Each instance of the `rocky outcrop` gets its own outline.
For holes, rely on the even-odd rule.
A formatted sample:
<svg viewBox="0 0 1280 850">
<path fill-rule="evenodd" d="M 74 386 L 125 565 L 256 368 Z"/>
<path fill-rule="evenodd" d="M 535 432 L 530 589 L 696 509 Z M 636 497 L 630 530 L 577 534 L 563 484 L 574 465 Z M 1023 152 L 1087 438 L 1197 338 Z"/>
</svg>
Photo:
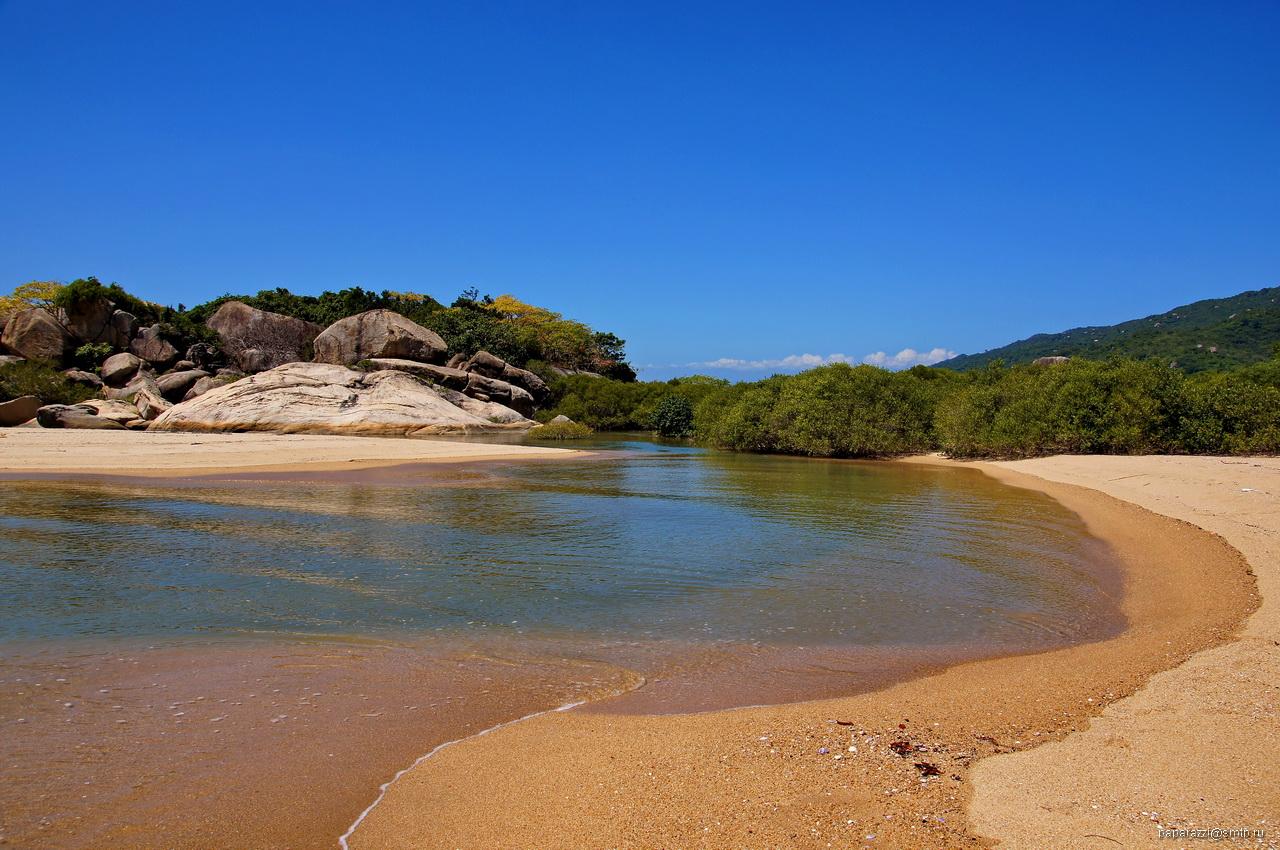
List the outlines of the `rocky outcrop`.
<svg viewBox="0 0 1280 850">
<path fill-rule="evenodd" d="M 153 325 L 140 331 L 130 344 L 129 349 L 132 354 L 160 369 L 166 368 L 178 360 L 179 353 L 172 343 L 163 337 L 161 325 Z"/>
<path fill-rule="evenodd" d="M 1064 356 L 1046 356 L 1038 358 L 1033 361 L 1033 365 L 1040 366 L 1044 366 L 1055 365 L 1068 362 L 1071 358 Z"/>
<path fill-rule="evenodd" d="M 257 309 L 238 301 L 227 301 L 205 323 L 218 334 L 223 351 L 238 368 L 248 373 L 265 371 L 287 363 L 306 360 L 311 346 L 321 329 L 318 325 L 300 319 Z M 187 358 L 199 363 L 199 359 L 189 350 Z"/>
<path fill-rule="evenodd" d="M 68 406 L 64 405 L 48 405 L 38 409 L 35 416 L 41 427 L 102 430 L 123 430 L 124 426 L 114 420 L 98 416 L 93 408 L 83 405 Z"/>
<path fill-rule="evenodd" d="M 0 427 L 12 427 L 24 424 L 34 418 L 42 403 L 40 399 L 34 396 L 22 396 L 0 404 Z"/>
<path fill-rule="evenodd" d="M 13 314 L 6 324 L 0 339 L 7 350 L 29 359 L 59 362 L 74 348 L 75 340 L 57 319 L 46 310 L 39 308 L 29 308 Z"/>
<path fill-rule="evenodd" d="M 549 395 L 549 389 L 543 380 L 533 372 L 514 366 L 484 350 L 478 352 L 460 366 L 463 370 L 503 381 L 521 388 L 530 394 L 536 403 L 542 403 Z"/>
<path fill-rule="evenodd" d="M 140 358 L 130 353 L 120 353 L 108 357 L 102 364 L 100 368 L 100 375 L 104 383 L 113 387 L 122 387 L 137 374 L 144 362 Z"/>
<path fill-rule="evenodd" d="M 350 366 L 367 359 L 388 358 L 435 363 L 444 361 L 448 346 L 437 334 L 392 311 L 377 309 L 342 319 L 325 329 L 314 341 L 315 362 Z"/>
<path fill-rule="evenodd" d="M 382 436 L 421 436 L 452 433 L 471 433 L 506 428 L 531 427 L 534 423 L 521 417 L 513 421 L 496 421 L 456 405 L 424 381 L 403 371 L 385 370 L 366 373 L 327 363 L 291 363 L 211 390 L 197 398 L 174 406 L 152 423 L 151 430 L 184 431 L 273 431 L 288 433 L 352 434 Z M 484 408 L 496 416 L 512 419 L 493 408 Z"/>
</svg>

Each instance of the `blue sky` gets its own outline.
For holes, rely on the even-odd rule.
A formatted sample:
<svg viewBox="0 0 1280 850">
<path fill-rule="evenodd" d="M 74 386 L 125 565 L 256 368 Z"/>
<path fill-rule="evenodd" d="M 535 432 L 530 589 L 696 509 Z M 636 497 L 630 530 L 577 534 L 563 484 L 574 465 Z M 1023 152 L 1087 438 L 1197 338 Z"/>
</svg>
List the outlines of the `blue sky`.
<svg viewBox="0 0 1280 850">
<path fill-rule="evenodd" d="M 748 378 L 840 357 L 895 365 L 919 359 L 899 352 L 975 352 L 1039 331 L 1123 320 L 1189 301 L 1280 283 L 1280 3 L 876 3 L 122 3 L 0 2 L 0 286 L 94 274 L 159 302 L 192 304 L 225 293 L 281 286 L 307 293 L 353 285 L 428 292 L 446 301 L 470 285 L 548 306 L 627 338 L 633 361 L 651 378 L 704 370 Z"/>
</svg>

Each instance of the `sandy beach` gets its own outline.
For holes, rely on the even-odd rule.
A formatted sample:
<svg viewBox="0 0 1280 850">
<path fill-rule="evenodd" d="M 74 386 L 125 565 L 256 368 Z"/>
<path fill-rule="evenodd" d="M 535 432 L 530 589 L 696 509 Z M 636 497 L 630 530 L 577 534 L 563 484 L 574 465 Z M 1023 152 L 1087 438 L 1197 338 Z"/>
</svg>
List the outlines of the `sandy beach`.
<svg viewBox="0 0 1280 850">
<path fill-rule="evenodd" d="M 1110 542 L 1127 567 L 1124 606 L 1130 627 L 1118 638 L 1046 653 L 966 664 L 869 694 L 818 702 L 680 716 L 620 716 L 583 710 L 544 715 L 441 751 L 397 781 L 349 839 L 354 848 L 655 846 L 750 847 L 1042 847 L 1182 846 L 1160 840 L 1159 828 L 1268 828 L 1280 807 L 1280 737 L 1277 732 L 1276 582 L 1280 460 L 1086 457 L 980 465 L 1006 483 L 1043 490 L 1083 517 L 1092 533 Z"/>
<path fill-rule="evenodd" d="M 1117 637 L 1060 650 L 966 663 L 865 694 L 775 706 L 678 715 L 636 715 L 607 697 L 564 712 L 548 712 L 474 738 L 475 732 L 573 697 L 617 690 L 626 672 L 603 667 L 584 677 L 531 672 L 511 694 L 489 696 L 484 659 L 476 669 L 472 708 L 424 726 L 411 691 L 441 676 L 431 665 L 376 692 L 364 674 L 314 688 L 343 698 L 307 723 L 334 737 L 333 751 L 350 763 L 343 798 L 362 807 L 379 800 L 347 838 L 350 848 L 507 847 L 1105 847 L 1184 846 L 1157 838 L 1159 827 L 1272 828 L 1280 811 L 1280 688 L 1280 613 L 1280 460 L 1177 457 L 1060 457 L 1009 463 L 971 464 L 1009 485 L 1042 491 L 1082 517 L 1089 532 L 1111 545 L 1124 570 L 1125 631 Z M 0 438 L 0 469 L 7 473 L 195 474 L 242 470 L 335 470 L 427 461 L 565 457 L 563 450 L 441 441 L 360 438 L 62 432 L 11 429 Z M 260 678 L 334 663 L 335 653 L 309 648 L 255 659 L 227 658 L 225 682 L 173 679 L 185 712 L 199 712 L 204 695 L 244 702 Z M 243 784 L 226 798 L 240 822 L 269 846 L 335 846 L 342 831 L 328 812 L 321 835 L 265 829 L 285 801 L 276 793 L 256 802 Z M 422 754 L 455 737 L 462 739 L 408 770 L 378 799 L 378 786 L 412 763 L 391 764 L 405 735 L 422 738 Z M 298 765 L 334 784 L 324 762 L 299 736 L 283 759 L 261 766 L 264 784 L 273 765 Z M 275 701 L 232 738 L 267 745 L 282 728 Z M 410 650 L 362 652 L 360 663 L 389 676 Z M 217 773 L 202 769 L 179 775 L 184 794 L 213 794 Z M 139 724 L 154 700 L 178 698 L 146 693 L 158 680 L 149 668 L 137 682 Z M 397 707 L 394 724 L 362 709 L 371 701 Z M 232 742 L 208 737 L 199 747 L 202 762 Z M 186 664 L 175 654 L 156 657 L 178 671 Z M 300 679 L 291 686 L 309 700 L 310 686 Z M 174 846 L 201 846 L 198 833 Z M 159 813 L 177 823 L 181 806 Z M 349 676 L 349 661 L 328 676 Z M 141 823 L 132 837 L 147 847 Z M 908 461 L 950 464 L 936 457 Z"/>
<path fill-rule="evenodd" d="M 549 447 L 442 440 L 259 433 L 206 434 L 48 429 L 33 426 L 0 430 L 0 473 L 100 474 L 171 477 L 175 475 L 307 470 L 312 471 L 358 469 L 404 463 L 567 457 L 572 450 Z"/>
</svg>

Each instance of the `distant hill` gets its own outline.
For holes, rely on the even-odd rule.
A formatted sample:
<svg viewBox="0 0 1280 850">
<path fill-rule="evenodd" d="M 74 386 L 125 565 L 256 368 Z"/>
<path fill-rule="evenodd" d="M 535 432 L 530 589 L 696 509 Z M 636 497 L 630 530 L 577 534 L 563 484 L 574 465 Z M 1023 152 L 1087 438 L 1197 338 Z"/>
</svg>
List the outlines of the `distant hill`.
<svg viewBox="0 0 1280 850">
<path fill-rule="evenodd" d="M 1188 372 L 1220 369 L 1268 360 L 1280 340 L 1280 287 L 1271 287 L 1218 299 L 1206 299 L 1161 313 L 1109 326 L 1081 327 L 1054 334 L 1040 334 L 978 354 L 959 355 L 936 365 L 961 371 L 980 367 L 998 358 L 1010 364 L 1028 363 L 1040 357 L 1057 355 L 1096 358 L 1118 355 L 1141 358 L 1155 357 L 1175 363 Z"/>
</svg>

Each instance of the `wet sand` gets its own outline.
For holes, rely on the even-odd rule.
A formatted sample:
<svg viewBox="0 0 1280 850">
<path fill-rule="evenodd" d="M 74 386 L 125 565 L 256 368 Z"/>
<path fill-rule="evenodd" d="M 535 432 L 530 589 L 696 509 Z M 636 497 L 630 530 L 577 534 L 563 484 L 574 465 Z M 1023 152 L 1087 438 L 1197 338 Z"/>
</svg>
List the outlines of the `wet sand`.
<svg viewBox="0 0 1280 850">
<path fill-rule="evenodd" d="M 247 472 L 319 471 L 365 469 L 403 463 L 550 459 L 576 456 L 572 450 L 550 447 L 451 440 L 275 434 L 266 433 L 214 434 L 47 429 L 38 427 L 0 428 L 0 474 L 91 474 L 168 477 L 180 474 L 201 475 Z"/>
<path fill-rule="evenodd" d="M 7 651 L 0 663 L 0 753 L 5 779 L 0 785 L 0 845 L 21 848 L 145 848 L 157 850 L 207 850 L 211 848 L 330 848 L 386 781 L 422 748 L 465 737 L 504 720 L 635 687 L 635 674 L 603 663 L 531 655 L 516 648 L 481 651 L 441 642 L 276 637 L 270 640 L 187 641 L 177 646 L 71 641 Z"/>
<path fill-rule="evenodd" d="M 975 777 L 984 788 L 1009 786 L 982 768 L 994 754 L 1051 752 L 1037 745 L 1076 738 L 1102 710 L 1140 690 L 1154 673 L 1176 667 L 1199 652 L 1231 642 L 1259 599 L 1250 566 L 1227 541 L 1085 487 L 1057 483 L 992 464 L 982 467 L 1008 483 L 1043 490 L 1082 516 L 1091 532 L 1110 542 L 1124 564 L 1127 630 L 1117 638 L 1044 653 L 974 662 L 858 696 L 780 706 L 672 716 L 622 716 L 580 710 L 537 717 L 440 752 L 397 781 L 349 840 L 352 848 L 507 847 L 990 847 L 995 829 L 1021 828 L 1026 842 L 1005 846 L 1070 847 L 1115 846 L 1108 840 L 1065 829 L 1041 832 L 1047 813 L 1067 803 L 1050 793 L 1033 806 L 1002 809 L 1006 820 L 993 822 L 985 796 L 973 819 L 968 811 Z M 1206 799 L 1192 817 L 1274 818 L 1274 758 L 1251 783 L 1231 775 L 1200 787 Z M 1216 494 L 1203 491 L 1204 468 L 1180 458 L 1154 458 L 1210 502 Z M 1219 754 L 1220 738 L 1201 738 L 1193 746 L 1204 757 L 1245 759 L 1261 753 L 1233 748 Z M 1077 459 L 1090 485 L 1107 479 L 1109 459 Z M 1140 816 L 1122 795 L 1108 816 L 1136 821 Z M 1155 845 L 1156 825 L 1145 821 L 1134 846 Z M 1053 761 L 1030 772 L 1049 777 L 1071 768 Z M 1263 733 L 1265 754 L 1275 752 L 1275 726 Z M 1276 514 L 1267 533 L 1274 547 Z M 1150 765 L 1158 783 L 1162 764 Z"/>
</svg>

